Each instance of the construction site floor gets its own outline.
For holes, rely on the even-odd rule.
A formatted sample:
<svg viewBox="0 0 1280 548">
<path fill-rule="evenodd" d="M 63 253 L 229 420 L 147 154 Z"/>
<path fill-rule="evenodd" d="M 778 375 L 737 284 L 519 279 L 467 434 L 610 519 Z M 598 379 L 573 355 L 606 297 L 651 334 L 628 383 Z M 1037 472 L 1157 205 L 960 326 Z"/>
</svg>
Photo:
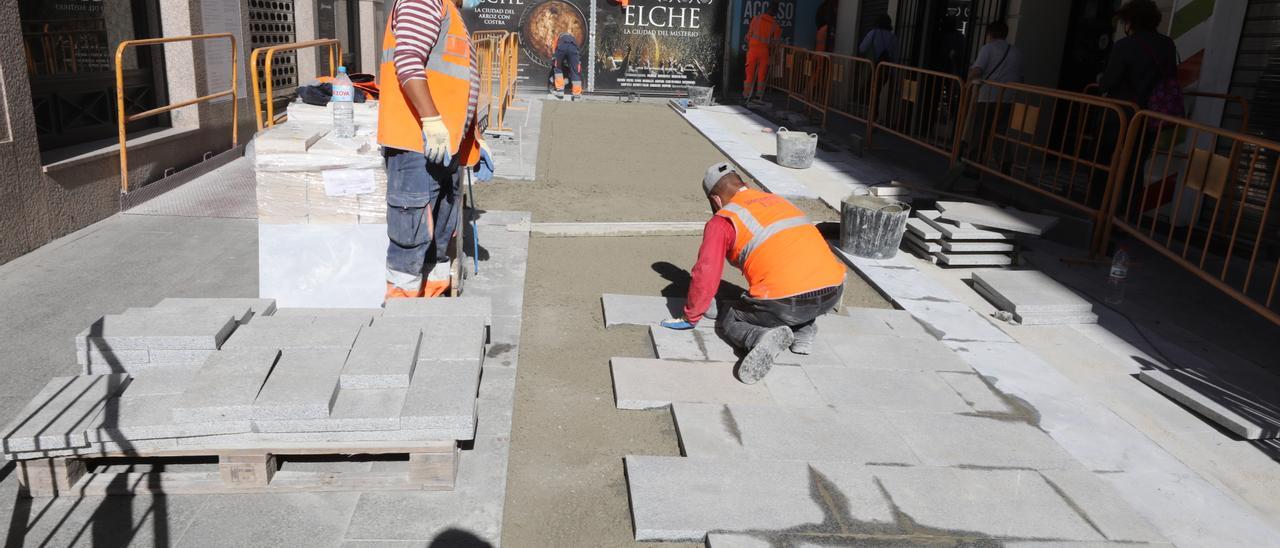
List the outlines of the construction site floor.
<svg viewBox="0 0 1280 548">
<path fill-rule="evenodd" d="M 624 411 L 616 409 L 608 361 L 613 356 L 652 357 L 654 352 L 646 329 L 635 325 L 604 328 L 601 293 L 683 296 L 699 242 L 698 236 L 556 237 L 534 235 L 529 242 L 505 506 L 486 506 L 460 518 L 387 504 L 378 509 L 391 517 L 376 527 L 353 522 L 371 513 L 368 493 L 308 493 L 253 495 L 19 498 L 13 465 L 0 466 L 0 531 L 9 546 L 496 546 L 657 546 L 636 541 L 624 459 L 628 455 L 677 456 L 681 453 L 670 410 Z M 78 373 L 72 338 L 104 313 L 153 304 L 168 296 L 257 297 L 257 233 L 251 170 L 246 160 L 238 160 L 129 213 L 116 215 L 0 267 L 0 419 L 7 422 L 50 377 Z M 476 204 L 483 210 L 530 211 L 533 222 L 702 221 L 711 213 L 699 187 L 704 169 L 724 156 L 701 135 L 661 103 L 541 102 L 535 180 L 500 180 L 476 188 Z M 1084 387 L 1101 411 L 1122 417 L 1199 475 L 1271 527 L 1280 527 L 1274 470 L 1280 454 L 1234 442 L 1214 428 L 1197 424 L 1193 436 L 1159 431 L 1147 424 L 1198 422 L 1184 409 L 1149 393 L 1129 377 L 1107 369 L 1126 357 L 1119 354 L 1094 361 L 1079 360 L 1080 338 L 1050 340 L 1028 330 L 1015 330 L 1019 340 Z M 1129 315 L 1149 325 L 1166 305 L 1182 299 L 1172 286 L 1154 284 L 1132 291 L 1128 306 L 1159 301 Z M 853 271 L 844 293 L 846 306 L 891 308 L 890 302 Z M 1246 358 L 1262 355 L 1276 332 L 1249 319 L 1235 323 L 1250 342 L 1234 348 Z M 1176 317 L 1186 330 L 1199 332 L 1215 319 L 1189 313 Z M 966 287 L 957 272 L 925 271 L 958 293 Z M 737 296 L 745 282 L 728 268 L 720 294 Z M 817 220 L 834 220 L 839 216 L 818 202 L 800 203 Z M 1102 266 L 1067 274 L 1097 281 Z M 470 527 L 476 521 L 501 524 L 500 532 Z M 1050 258 L 1072 255 L 1073 250 L 1044 247 Z M 1061 268 L 1046 259 L 1036 265 L 1055 276 Z M 1203 516 L 1230 528 L 1234 516 Z M 1132 322 L 1107 313 L 1108 328 Z M 1221 352 L 1207 347 L 1190 349 L 1209 358 Z M 1157 331 L 1171 338 L 1182 331 Z"/>
</svg>

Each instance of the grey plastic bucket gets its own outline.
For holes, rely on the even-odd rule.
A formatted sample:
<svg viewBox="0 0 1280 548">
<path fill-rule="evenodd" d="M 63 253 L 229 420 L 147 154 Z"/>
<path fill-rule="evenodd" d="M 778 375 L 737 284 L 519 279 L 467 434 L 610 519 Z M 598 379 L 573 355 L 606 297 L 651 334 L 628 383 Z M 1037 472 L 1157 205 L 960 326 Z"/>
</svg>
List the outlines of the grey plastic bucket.
<svg viewBox="0 0 1280 548">
<path fill-rule="evenodd" d="M 714 87 L 692 86 L 687 87 L 687 93 L 691 104 L 695 106 L 711 106 Z"/>
<path fill-rule="evenodd" d="M 845 252 L 859 257 L 873 259 L 887 259 L 895 256 L 900 245 L 905 231 L 906 222 L 910 213 L 910 206 L 904 203 L 870 195 L 851 195 L 842 202 L 841 213 L 840 246 Z"/>
<path fill-rule="evenodd" d="M 809 133 L 788 131 L 784 126 L 776 132 L 777 163 L 785 167 L 796 169 L 805 169 L 811 166 L 815 157 L 818 138 L 817 134 Z"/>
</svg>

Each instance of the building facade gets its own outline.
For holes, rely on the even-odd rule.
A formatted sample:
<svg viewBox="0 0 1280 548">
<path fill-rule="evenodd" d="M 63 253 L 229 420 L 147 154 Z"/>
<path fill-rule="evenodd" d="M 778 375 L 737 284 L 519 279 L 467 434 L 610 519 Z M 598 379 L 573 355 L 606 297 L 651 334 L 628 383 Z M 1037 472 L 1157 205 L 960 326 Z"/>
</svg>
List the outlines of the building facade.
<svg viewBox="0 0 1280 548">
<path fill-rule="evenodd" d="M 256 129 L 246 63 L 253 48 L 333 36 L 343 41 L 343 62 L 354 72 L 375 72 L 385 14 L 384 0 L 0 0 L 0 237 L 0 263 L 4 263 L 64 235 L 117 213 L 130 200 L 121 193 L 115 50 L 125 40 L 230 32 L 237 37 L 236 65 L 232 68 L 230 43 L 224 39 L 127 48 L 120 59 L 126 116 L 230 89 L 231 71 L 236 70 L 240 150 L 232 147 L 232 106 L 229 96 L 189 106 L 128 124 L 129 195 L 160 183 L 173 183 L 192 172 L 240 155 Z M 299 82 L 307 83 L 329 68 L 317 49 L 278 55 L 272 74 L 279 102 L 288 100 Z"/>
</svg>

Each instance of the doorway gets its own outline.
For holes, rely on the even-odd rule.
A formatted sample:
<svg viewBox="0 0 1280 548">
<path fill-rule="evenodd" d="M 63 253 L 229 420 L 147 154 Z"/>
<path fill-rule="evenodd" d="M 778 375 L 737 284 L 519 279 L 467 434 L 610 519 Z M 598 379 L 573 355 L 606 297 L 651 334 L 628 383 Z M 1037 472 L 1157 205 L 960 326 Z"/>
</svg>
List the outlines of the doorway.
<svg viewBox="0 0 1280 548">
<path fill-rule="evenodd" d="M 41 152 L 109 138 L 117 135 L 118 125 L 115 74 L 115 50 L 122 41 L 160 36 L 158 2 L 154 0 L 61 0 L 57 2 L 42 0 L 19 0 L 19 12 L 39 145 Z M 125 109 L 127 114 L 145 112 L 167 102 L 162 56 L 158 48 L 143 47 L 128 49 L 122 59 Z M 162 115 L 127 124 L 130 131 L 168 126 L 168 115 Z"/>
</svg>

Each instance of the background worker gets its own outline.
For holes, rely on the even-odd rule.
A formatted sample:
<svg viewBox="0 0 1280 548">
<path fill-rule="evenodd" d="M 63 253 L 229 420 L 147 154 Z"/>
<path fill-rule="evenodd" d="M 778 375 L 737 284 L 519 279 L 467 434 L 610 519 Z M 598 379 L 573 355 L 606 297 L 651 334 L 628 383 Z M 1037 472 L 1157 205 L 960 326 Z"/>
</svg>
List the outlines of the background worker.
<svg viewBox="0 0 1280 548">
<path fill-rule="evenodd" d="M 757 92 L 758 99 L 762 101 L 764 96 L 768 67 L 772 52 L 781 42 L 781 29 L 776 20 L 779 4 L 778 0 L 773 0 L 765 12 L 757 15 L 752 19 L 748 27 L 747 38 L 746 74 L 744 80 L 743 97 L 744 101 L 751 101 Z"/>
<path fill-rule="evenodd" d="M 753 384 L 765 376 L 780 353 L 788 348 L 796 354 L 809 354 L 817 335 L 816 319 L 834 308 L 841 299 L 846 269 L 834 256 L 818 230 L 799 209 L 781 197 L 749 188 L 728 162 L 710 166 L 704 177 L 703 186 L 714 214 L 706 224 L 697 262 L 692 271 L 692 279 L 683 317 L 661 322 L 663 327 L 680 330 L 692 329 L 707 311 L 718 287 L 726 259 L 741 270 L 750 287 L 740 303 L 721 313 L 717 327 L 725 338 L 736 347 L 748 351 L 739 364 L 735 374 L 742 383 Z"/>
<path fill-rule="evenodd" d="M 555 94 L 558 99 L 563 99 L 566 79 L 572 87 L 572 100 L 576 101 L 581 97 L 582 91 L 581 65 L 579 48 L 575 38 L 570 32 L 564 32 L 559 35 L 554 52 L 555 88 Z"/>
<path fill-rule="evenodd" d="M 423 272 L 448 259 L 448 245 L 458 225 L 460 169 L 475 167 L 481 181 L 492 177 L 494 163 L 475 123 L 479 83 L 479 74 L 470 37 L 458 8 L 462 3 L 442 0 L 397 0 L 390 12 L 383 43 L 380 73 L 386 78 L 394 73 L 396 80 L 382 84 L 377 139 L 384 148 L 388 209 L 387 298 L 424 297 Z"/>
</svg>

